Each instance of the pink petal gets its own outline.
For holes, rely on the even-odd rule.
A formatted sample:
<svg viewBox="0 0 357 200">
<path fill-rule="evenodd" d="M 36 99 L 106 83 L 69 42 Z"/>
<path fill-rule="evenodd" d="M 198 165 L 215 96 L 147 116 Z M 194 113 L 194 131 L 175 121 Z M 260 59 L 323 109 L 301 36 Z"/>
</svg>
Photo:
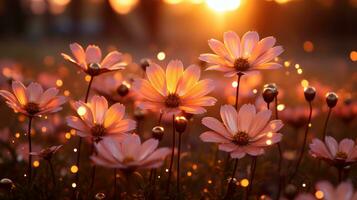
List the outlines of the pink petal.
<svg viewBox="0 0 357 200">
<path fill-rule="evenodd" d="M 77 43 L 72 43 L 71 45 L 70 43 L 70 48 L 72 52 L 72 53 L 76 60 L 79 65 L 83 65 L 86 66 L 86 61 L 85 57 L 86 57 L 84 50 L 81 45 L 80 45 Z"/>
<path fill-rule="evenodd" d="M 251 63 L 255 61 L 258 57 L 262 55 L 269 49 L 273 47 L 276 42 L 276 39 L 274 37 L 270 36 L 270 37 L 263 38 L 263 39 L 259 41 L 252 51 L 252 53 L 250 57 L 249 58 L 249 62 Z"/>
<path fill-rule="evenodd" d="M 214 71 L 229 72 L 235 72 L 234 76 L 235 74 L 236 76 L 236 70 L 232 67 L 225 67 L 221 65 L 213 65 L 208 67 L 207 66 L 206 71 Z"/>
<path fill-rule="evenodd" d="M 253 122 L 254 117 L 255 119 L 256 111 L 255 106 L 251 104 L 245 104 L 239 109 L 238 116 L 238 130 L 241 131 L 248 133 L 249 133 L 249 128 Z"/>
<path fill-rule="evenodd" d="M 59 90 L 55 88 L 51 88 L 47 90 L 41 95 L 40 102 L 40 107 L 44 106 L 45 105 L 51 100 L 58 94 Z"/>
<path fill-rule="evenodd" d="M 66 118 L 67 125 L 70 127 L 83 132 L 88 132 L 90 131 L 88 127 L 84 124 L 80 118 L 74 116 L 70 116 Z"/>
<path fill-rule="evenodd" d="M 207 131 L 205 132 L 200 135 L 200 139 L 205 142 L 222 143 L 228 143 L 232 142 L 221 135 L 215 132 L 211 131 Z"/>
<path fill-rule="evenodd" d="M 235 58 L 239 58 L 240 56 L 240 39 L 236 33 L 232 31 L 229 31 L 224 33 L 224 43 L 229 52 L 231 56 L 231 57 Z"/>
<path fill-rule="evenodd" d="M 119 121 L 124 117 L 125 113 L 125 107 L 124 105 L 119 103 L 115 103 L 106 111 L 104 119 L 104 127 L 109 128 L 107 127 L 115 126 L 115 123 Z"/>
<path fill-rule="evenodd" d="M 212 50 L 213 51 L 219 56 L 225 59 L 230 62 L 234 62 L 234 58 L 232 58 L 228 51 L 222 42 L 219 41 L 215 39 L 210 39 L 208 42 L 208 44 Z"/>
<path fill-rule="evenodd" d="M 139 154 L 138 154 L 140 150 L 141 144 L 140 138 L 139 136 L 135 134 L 131 134 L 123 140 L 121 144 L 122 144 L 122 152 L 124 157 L 131 157 L 135 159 L 133 160 L 138 160 Z"/>
<path fill-rule="evenodd" d="M 324 196 L 324 199 L 328 200 L 332 200 L 336 198 L 334 193 L 334 189 L 332 185 L 329 182 L 325 181 L 321 181 L 316 184 L 316 189 L 317 189 L 323 192 Z"/>
<path fill-rule="evenodd" d="M 336 140 L 332 137 L 330 136 L 326 136 L 325 139 L 326 146 L 327 146 L 329 150 L 333 157 L 335 157 L 335 156 L 338 151 L 338 144 Z"/>
<path fill-rule="evenodd" d="M 185 94 L 186 93 L 195 86 L 195 85 L 199 80 L 201 71 L 199 67 L 195 65 L 190 65 L 183 73 L 183 74 L 179 82 L 177 90 L 177 94 L 181 95 L 180 96 Z"/>
<path fill-rule="evenodd" d="M 195 99 L 184 100 L 183 99 L 182 104 L 186 105 L 195 106 L 211 106 L 215 105 L 215 104 L 217 101 L 218 100 L 213 97 L 206 96 L 202 97 Z"/>
<path fill-rule="evenodd" d="M 262 55 L 256 59 L 253 63 L 250 63 L 254 66 L 258 66 L 264 63 L 266 63 L 272 60 L 281 54 L 284 50 L 281 46 L 278 46 L 271 48 Z"/>
<path fill-rule="evenodd" d="M 310 149 L 310 154 L 312 154 L 312 156 L 315 156 L 324 158 L 333 159 L 333 157 L 326 147 L 326 146 L 321 140 L 314 138 L 316 139 L 313 139 L 311 144 L 309 145 Z"/>
<path fill-rule="evenodd" d="M 259 147 L 253 146 L 246 146 L 245 148 L 244 146 L 244 151 L 248 154 L 252 156 L 258 156 L 264 154 L 264 149 Z"/>
<path fill-rule="evenodd" d="M 97 63 L 97 64 L 101 63 L 102 54 L 100 48 L 97 46 L 93 45 L 89 45 L 86 49 L 85 56 L 86 54 L 86 62 L 89 64 L 93 63 Z"/>
<path fill-rule="evenodd" d="M 279 131 L 283 126 L 283 124 L 281 120 L 273 120 L 269 122 L 266 126 L 261 132 L 263 133 L 274 132 L 272 133 Z"/>
<path fill-rule="evenodd" d="M 232 152 L 231 152 L 230 156 L 231 154 L 231 158 L 235 158 L 234 159 L 236 158 L 239 159 L 243 158 L 246 154 L 243 149 L 244 148 L 238 147 L 237 149 Z"/>
<path fill-rule="evenodd" d="M 146 72 L 148 79 L 153 87 L 162 95 L 166 95 L 166 88 L 165 77 L 165 73 L 163 69 L 158 65 L 157 64 L 152 62 L 149 67 L 146 68 Z"/>
<path fill-rule="evenodd" d="M 138 160 L 142 160 L 144 159 L 149 155 L 157 148 L 159 143 L 158 140 L 154 139 L 149 139 L 143 143 L 140 148 Z"/>
<path fill-rule="evenodd" d="M 166 69 L 166 81 L 168 93 L 175 94 L 177 89 L 178 83 L 183 73 L 183 63 L 179 60 L 174 60 L 170 61 Z"/>
<path fill-rule="evenodd" d="M 181 99 L 193 99 L 205 96 L 206 95 L 214 89 L 215 85 L 213 81 L 213 80 L 208 79 L 204 79 L 204 80 L 199 81 L 194 87 L 185 94 L 181 96 Z"/>
<path fill-rule="evenodd" d="M 191 114 L 202 114 L 206 112 L 206 109 L 202 108 L 204 107 L 196 106 L 192 106 L 186 105 L 188 106 L 179 106 L 179 109 Z"/>
<path fill-rule="evenodd" d="M 17 99 L 21 105 L 26 105 L 28 102 L 28 98 L 26 94 L 26 90 L 25 86 L 20 82 L 18 81 L 14 81 L 13 80 L 12 85 L 13 92 Z"/>
<path fill-rule="evenodd" d="M 230 132 L 230 133 L 234 135 L 235 134 L 238 132 L 238 128 L 237 123 L 238 122 L 237 117 L 237 113 L 234 107 L 230 105 L 223 105 L 222 107 L 221 105 L 220 113 L 222 120 L 225 126 Z"/>
<path fill-rule="evenodd" d="M 17 104 L 18 102 L 15 96 L 11 93 L 5 90 L 0 90 L 0 96 L 4 97 L 6 100 L 12 103 L 13 103 Z"/>
<path fill-rule="evenodd" d="M 344 152 L 348 155 L 349 155 L 351 151 L 352 151 L 355 144 L 353 140 L 349 139 L 342 139 L 344 140 L 340 141 L 339 146 L 339 150 L 337 151 Z"/>
<path fill-rule="evenodd" d="M 223 59 L 223 58 L 219 56 L 214 54 L 207 53 L 205 54 L 200 54 L 199 59 L 208 63 L 217 65 L 222 66 L 233 66 L 233 62 L 228 61 Z"/>
<path fill-rule="evenodd" d="M 251 31 L 249 31 L 244 34 L 242 38 L 241 43 L 240 57 L 249 57 L 251 54 L 253 49 L 256 45 L 259 40 L 259 36 L 257 32 Z"/>
<path fill-rule="evenodd" d="M 118 121 L 120 122 L 115 123 L 115 127 L 114 125 L 109 128 L 107 128 L 107 133 L 109 134 L 116 135 L 124 133 L 127 133 L 135 129 L 136 127 L 136 121 L 129 119 L 125 119 L 123 120 Z"/>
<path fill-rule="evenodd" d="M 27 88 L 26 91 L 28 97 L 28 101 L 30 102 L 39 103 L 41 95 L 42 95 L 43 91 L 43 89 L 41 85 L 37 83 L 32 82 Z"/>
<path fill-rule="evenodd" d="M 266 63 L 264 63 L 260 65 L 256 66 L 254 66 L 250 69 L 259 69 L 263 70 L 272 69 L 277 69 L 282 68 L 282 65 L 278 63 L 270 62 Z"/>
<path fill-rule="evenodd" d="M 351 200 L 352 196 L 353 196 L 353 192 L 354 190 L 352 184 L 349 182 L 343 182 L 339 184 L 335 191 L 336 196 L 335 197 L 336 199 L 347 200 Z"/>
<path fill-rule="evenodd" d="M 160 102 L 163 101 L 163 97 L 159 92 L 155 90 L 151 84 L 146 80 L 142 79 L 135 79 L 133 86 L 134 91 L 139 95 L 148 100 L 156 102 Z"/>
<path fill-rule="evenodd" d="M 232 134 L 228 132 L 222 123 L 216 119 L 212 117 L 206 117 L 202 119 L 202 124 L 221 135 L 226 138 L 230 140 L 232 139 Z"/>
<path fill-rule="evenodd" d="M 251 125 L 249 129 L 249 133 L 250 137 L 252 137 L 256 136 L 259 132 L 263 130 L 263 129 L 267 124 L 271 116 L 271 111 L 269 110 L 263 110 L 256 114 Z"/>
<path fill-rule="evenodd" d="M 126 63 L 124 64 L 120 62 L 122 61 L 122 54 L 117 51 L 112 51 L 114 52 L 111 52 L 105 57 L 101 63 L 101 67 L 104 68 L 111 69 L 121 63 L 123 66 L 127 64 Z"/>
<path fill-rule="evenodd" d="M 238 146 L 233 143 L 225 143 L 223 144 L 219 144 L 218 149 L 219 147 L 219 150 L 227 152 L 231 152 L 240 147 L 238 147 Z"/>
</svg>

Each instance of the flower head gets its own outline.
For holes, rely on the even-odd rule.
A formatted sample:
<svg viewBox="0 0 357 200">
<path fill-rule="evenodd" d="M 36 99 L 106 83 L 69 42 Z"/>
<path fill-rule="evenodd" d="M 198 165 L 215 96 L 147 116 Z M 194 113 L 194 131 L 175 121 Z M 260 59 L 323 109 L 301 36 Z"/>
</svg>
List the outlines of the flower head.
<svg viewBox="0 0 357 200">
<path fill-rule="evenodd" d="M 91 137 L 97 142 L 104 137 L 109 135 L 116 136 L 122 136 L 126 133 L 130 132 L 136 128 L 136 121 L 129 119 L 124 119 L 125 111 L 125 106 L 119 103 L 114 104 L 108 108 L 108 102 L 104 97 L 96 95 L 92 97 L 90 101 L 87 103 L 80 101 L 75 102 L 73 105 L 79 116 L 71 116 L 67 117 L 67 125 L 77 130 L 77 134 L 81 137 Z"/>
<path fill-rule="evenodd" d="M 310 153 L 313 157 L 324 160 L 325 161 L 335 166 L 340 167 L 344 167 L 352 164 L 356 162 L 357 162 L 357 147 L 354 141 L 350 139 L 344 139 L 338 143 L 334 138 L 330 136 L 326 136 L 325 138 L 325 142 L 315 138 L 309 146 L 310 146 Z"/>
<path fill-rule="evenodd" d="M 326 181 L 321 181 L 316 184 L 316 191 L 315 195 L 318 195 L 318 199 L 331 200 L 356 200 L 357 198 L 357 192 L 354 192 L 353 185 L 349 182 L 343 182 L 339 184 L 336 188 L 330 183 Z M 301 194 L 294 200 L 314 200 L 316 199 L 313 195 L 309 194 Z"/>
<path fill-rule="evenodd" d="M 62 109 L 61 105 L 65 103 L 66 101 L 65 97 L 61 96 L 57 96 L 59 91 L 55 88 L 51 88 L 45 91 L 43 89 L 41 85 L 37 83 L 32 83 L 26 88 L 21 82 L 17 81 L 13 81 L 12 86 L 13 94 L 5 90 L 0 90 L 0 95 L 4 97 L 8 106 L 12 108 L 15 112 L 19 112 L 31 117 L 38 116 L 48 113 L 53 113 L 58 111 Z"/>
<path fill-rule="evenodd" d="M 139 136 L 135 134 L 131 134 L 126 136 L 123 140 L 119 140 L 113 137 L 108 137 L 99 142 L 100 143 L 95 144 L 98 154 L 91 157 L 95 164 L 100 165 L 107 167 L 113 168 L 117 168 L 128 171 L 134 171 L 137 169 L 144 169 L 157 168 L 162 165 L 164 160 L 169 153 L 170 155 L 170 148 L 157 148 L 159 143 L 157 139 L 149 139 L 142 143 Z"/>
<path fill-rule="evenodd" d="M 122 54 L 117 51 L 111 51 L 102 61 L 102 54 L 101 50 L 98 46 L 92 45 L 88 46 L 85 51 L 82 46 L 77 43 L 70 44 L 70 48 L 74 57 L 74 58 L 66 54 L 62 53 L 63 58 L 73 63 L 89 75 L 94 76 L 107 72 L 124 69 L 124 68 L 128 63 L 124 59 Z"/>
<path fill-rule="evenodd" d="M 198 66 L 192 65 L 185 70 L 181 61 L 177 60 L 173 60 L 168 65 L 165 72 L 160 66 L 152 62 L 151 62 L 149 67 L 146 68 L 146 73 L 148 80 L 142 79 L 136 79 L 133 84 L 133 89 L 146 100 L 140 103 L 139 107 L 143 109 L 150 109 L 159 111 L 168 114 L 176 114 L 182 111 L 193 114 L 201 114 L 207 111 L 202 106 L 211 106 L 215 104 L 216 100 L 214 97 L 205 96 L 214 89 L 214 83 L 212 80 L 206 79 L 200 81 L 200 70 Z"/>
<path fill-rule="evenodd" d="M 43 149 L 41 151 L 37 152 L 31 152 L 30 154 L 34 156 L 38 156 L 43 159 L 48 160 L 50 160 L 55 153 L 63 146 L 61 145 L 57 145 L 59 146 L 54 146 Z"/>
<path fill-rule="evenodd" d="M 211 130 L 201 134 L 200 137 L 204 142 L 210 142 L 219 143 L 219 149 L 223 151 L 229 152 L 232 158 L 241 158 L 248 154 L 254 156 L 263 155 L 265 147 L 276 143 L 280 141 L 282 136 L 283 135 L 277 132 L 282 128 L 283 124 L 281 120 L 275 120 L 269 121 L 271 116 L 271 110 L 264 110 L 257 113 L 255 107 L 250 104 L 244 104 L 237 113 L 233 106 L 225 105 L 221 107 L 220 112 L 223 123 L 212 117 L 207 117 L 203 118 L 202 123 Z"/>
<path fill-rule="evenodd" d="M 241 40 L 236 33 L 232 31 L 224 32 L 224 43 L 221 42 L 215 39 L 210 39 L 208 43 L 210 47 L 215 54 L 206 53 L 199 56 L 199 59 L 212 65 L 206 69 L 209 70 L 213 70 L 225 72 L 225 76 L 231 77 L 239 73 L 249 73 L 253 71 L 267 69 L 276 69 L 282 66 L 273 60 L 283 52 L 283 48 L 280 46 L 274 46 L 277 40 L 273 37 L 266 37 L 259 41 L 259 36 L 257 32 L 249 31 L 243 35 Z"/>
</svg>

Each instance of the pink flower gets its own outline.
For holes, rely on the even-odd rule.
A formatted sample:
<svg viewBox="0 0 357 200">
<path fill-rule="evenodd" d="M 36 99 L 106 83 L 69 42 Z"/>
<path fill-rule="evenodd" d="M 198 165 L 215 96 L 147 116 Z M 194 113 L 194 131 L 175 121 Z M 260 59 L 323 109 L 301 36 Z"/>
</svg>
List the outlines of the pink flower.
<svg viewBox="0 0 357 200">
<path fill-rule="evenodd" d="M 213 106 L 217 100 L 214 98 L 206 95 L 214 89 L 214 81 L 207 79 L 199 81 L 201 71 L 199 67 L 194 65 L 189 66 L 185 71 L 182 63 L 180 60 L 173 60 L 169 62 L 165 72 L 160 66 L 152 62 L 151 62 L 149 67 L 146 68 L 146 73 L 148 80 L 142 79 L 136 79 L 133 84 L 133 89 L 146 100 L 138 105 L 141 109 L 149 109 L 168 114 L 176 114 L 182 111 L 193 114 L 201 114 L 205 112 L 204 106 Z"/>
<path fill-rule="evenodd" d="M 63 146 L 61 145 L 57 145 L 59 146 L 54 146 L 43 149 L 41 151 L 37 152 L 31 152 L 30 154 L 34 156 L 38 156 L 43 159 L 48 160 L 50 160 L 55 153 Z"/>
<path fill-rule="evenodd" d="M 13 94 L 9 92 L 4 90 L 0 90 L 0 95 L 4 97 L 8 106 L 12 108 L 15 112 L 19 112 L 32 117 L 41 115 L 49 113 L 53 113 L 58 111 L 62 109 L 61 105 L 66 102 L 65 97 L 61 96 L 57 96 L 59 91 L 55 88 L 51 88 L 45 91 L 44 92 L 41 85 L 37 83 L 31 83 L 27 88 L 21 82 L 17 81 L 13 81 L 12 86 Z"/>
<path fill-rule="evenodd" d="M 166 156 L 170 154 L 170 148 L 157 148 L 159 143 L 157 139 L 149 139 L 142 143 L 139 136 L 135 134 L 130 134 L 123 138 L 123 140 L 118 140 L 117 138 L 111 137 L 104 138 L 103 140 L 96 144 L 95 144 L 98 154 L 91 157 L 95 164 L 111 168 L 118 168 L 127 171 L 134 171 L 138 169 L 144 169 L 157 168 L 161 166 L 166 157 Z"/>
<path fill-rule="evenodd" d="M 357 200 L 357 194 L 355 191 L 354 193 L 353 185 L 349 182 L 343 182 L 338 185 L 335 189 L 329 182 L 325 181 L 321 181 L 316 184 L 316 189 L 322 197 L 325 200 Z M 301 194 L 294 200 L 316 200 L 316 199 L 313 195 L 309 194 Z"/>
<path fill-rule="evenodd" d="M 224 43 L 221 42 L 215 39 L 210 39 L 208 43 L 210 47 L 215 54 L 206 53 L 199 56 L 199 59 L 212 65 L 206 69 L 209 70 L 213 70 L 225 72 L 225 76 L 231 77 L 239 73 L 250 73 L 258 70 L 269 69 L 276 69 L 282 67 L 280 64 L 276 63 L 273 59 L 280 55 L 284 51 L 281 46 L 274 46 L 276 41 L 275 37 L 266 37 L 259 41 L 259 36 L 257 32 L 250 31 L 244 34 L 241 40 L 236 33 L 232 31 L 224 32 Z"/>
<path fill-rule="evenodd" d="M 136 121 L 129 119 L 124 119 L 125 111 L 125 106 L 119 103 L 114 104 L 108 108 L 108 102 L 104 97 L 95 95 L 91 99 L 88 104 L 81 101 L 74 102 L 74 108 L 80 117 L 72 116 L 67 117 L 67 125 L 77 130 L 77 134 L 81 137 L 91 137 L 97 142 L 104 137 L 109 135 L 121 137 L 126 133 L 130 132 L 136 128 Z"/>
<path fill-rule="evenodd" d="M 223 123 L 212 117 L 204 117 L 201 123 L 212 130 L 201 134 L 200 137 L 204 142 L 211 142 L 219 144 L 219 149 L 223 151 L 229 152 L 232 158 L 242 158 L 247 154 L 254 156 L 260 155 L 264 153 L 264 148 L 281 140 L 282 134 L 277 132 L 282 128 L 283 124 L 281 120 L 275 120 L 269 121 L 271 114 L 271 110 L 264 110 L 257 113 L 255 107 L 250 104 L 245 104 L 240 109 L 238 113 L 233 106 L 227 105 L 221 106 L 220 113 Z"/>
<path fill-rule="evenodd" d="M 297 129 L 303 126 L 307 123 L 309 115 L 309 109 L 306 107 L 300 106 L 296 106 L 298 107 L 288 107 L 284 108 L 284 110 L 279 113 L 281 114 L 279 114 L 281 118 L 285 123 L 289 124 L 295 128 Z M 317 109 L 313 109 L 312 116 L 312 118 L 316 117 L 317 113 L 318 115 L 318 111 Z"/>
<path fill-rule="evenodd" d="M 344 139 L 338 143 L 334 138 L 330 136 L 326 136 L 325 139 L 325 143 L 322 141 L 318 139 L 313 139 L 311 144 L 309 145 L 310 147 L 310 154 L 314 157 L 320 159 L 321 159 L 331 164 L 336 166 L 340 166 L 344 167 L 352 164 L 356 162 L 357 160 L 357 146 L 356 146 L 354 141 L 350 139 Z"/>
<path fill-rule="evenodd" d="M 128 64 L 124 59 L 121 53 L 117 51 L 111 51 L 102 61 L 102 53 L 99 47 L 94 45 L 89 45 L 84 52 L 84 50 L 82 46 L 76 43 L 70 44 L 70 48 L 74 57 L 74 58 L 66 54 L 62 53 L 63 58 L 73 63 L 89 75 L 94 76 L 107 72 L 112 71 L 124 69 Z"/>
</svg>

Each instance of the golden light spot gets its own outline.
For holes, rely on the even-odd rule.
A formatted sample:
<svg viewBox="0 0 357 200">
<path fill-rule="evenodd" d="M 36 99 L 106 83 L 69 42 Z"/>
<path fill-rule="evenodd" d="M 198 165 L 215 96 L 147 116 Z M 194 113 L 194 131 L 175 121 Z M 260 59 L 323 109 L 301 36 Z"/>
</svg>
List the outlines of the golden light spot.
<svg viewBox="0 0 357 200">
<path fill-rule="evenodd" d="M 57 79 L 59 80 L 56 80 L 56 84 L 59 88 L 60 87 L 63 85 L 63 81 L 61 79 Z"/>
<path fill-rule="evenodd" d="M 256 93 L 258 92 L 257 89 L 253 89 L 252 91 L 254 94 L 258 94 Z"/>
<path fill-rule="evenodd" d="M 78 115 L 83 116 L 87 113 L 85 112 L 87 112 L 85 107 L 84 106 L 80 106 L 77 110 Z"/>
<path fill-rule="evenodd" d="M 303 72 L 303 71 L 300 67 L 298 70 L 297 68 L 297 73 L 300 74 L 304 73 Z"/>
<path fill-rule="evenodd" d="M 42 127 L 41 130 L 43 133 L 47 132 L 47 127 Z"/>
<path fill-rule="evenodd" d="M 85 81 L 88 82 L 91 80 L 91 76 L 90 75 L 86 75 L 85 77 Z"/>
<path fill-rule="evenodd" d="M 35 160 L 33 163 L 33 167 L 37 168 L 38 166 L 39 168 L 40 162 L 36 160 Z"/>
<path fill-rule="evenodd" d="M 208 184 L 212 184 L 212 180 L 208 180 Z"/>
<path fill-rule="evenodd" d="M 71 138 L 71 134 L 67 132 L 66 134 L 65 132 L 65 138 L 69 140 Z"/>
<path fill-rule="evenodd" d="M 18 119 L 20 122 L 24 122 L 26 118 L 24 115 L 20 115 L 18 118 Z"/>
<path fill-rule="evenodd" d="M 312 127 L 312 123 L 309 123 L 308 126 L 311 127 Z"/>
<path fill-rule="evenodd" d="M 191 177 L 192 176 L 192 172 L 190 171 L 188 171 L 187 174 L 188 177 Z"/>
<path fill-rule="evenodd" d="M 292 0 L 275 0 L 276 3 L 280 4 L 284 4 L 289 2 Z"/>
<path fill-rule="evenodd" d="M 166 167 L 165 172 L 169 172 L 169 168 L 168 170 Z"/>
<path fill-rule="evenodd" d="M 193 164 L 192 167 L 193 170 L 197 170 L 198 167 L 197 164 Z"/>
<path fill-rule="evenodd" d="M 350 59 L 354 62 L 356 62 L 357 60 L 357 51 L 351 51 L 350 55 Z"/>
<path fill-rule="evenodd" d="M 302 183 L 302 187 L 306 187 L 306 183 Z"/>
<path fill-rule="evenodd" d="M 298 69 L 300 68 L 300 65 L 299 64 L 295 64 L 295 68 Z"/>
<path fill-rule="evenodd" d="M 292 64 L 288 61 L 285 61 L 284 64 L 285 67 L 288 67 Z"/>
<path fill-rule="evenodd" d="M 75 129 L 71 129 L 70 131 L 71 135 L 74 135 L 72 136 L 76 135 L 76 130 Z"/>
<path fill-rule="evenodd" d="M 203 190 L 204 193 L 207 193 L 208 191 L 207 187 L 206 189 L 205 187 Z"/>
<path fill-rule="evenodd" d="M 247 187 L 249 184 L 249 180 L 247 179 L 243 179 L 240 181 L 240 185 L 243 187 Z"/>
<path fill-rule="evenodd" d="M 66 96 L 69 96 L 70 95 L 70 91 L 66 90 L 65 90 L 63 94 Z"/>
<path fill-rule="evenodd" d="M 76 183 L 73 183 L 71 184 L 72 188 L 76 188 Z"/>
<path fill-rule="evenodd" d="M 235 10 L 239 8 L 241 4 L 241 0 L 225 0 L 223 4 L 221 0 L 206 0 L 206 3 L 208 7 L 217 12 L 224 12 L 231 11 Z"/>
<path fill-rule="evenodd" d="M 309 82 L 305 79 L 301 81 L 301 86 L 305 88 L 309 86 Z"/>
<path fill-rule="evenodd" d="M 166 54 L 162 51 L 157 54 L 157 59 L 161 61 L 165 59 L 166 58 Z"/>
<path fill-rule="evenodd" d="M 165 3 L 170 4 L 178 4 L 182 2 L 184 0 L 164 0 Z"/>
<path fill-rule="evenodd" d="M 267 137 L 270 138 L 274 135 L 273 134 L 272 132 L 268 132 Z"/>
<path fill-rule="evenodd" d="M 268 145 L 271 145 L 272 143 L 272 139 L 271 141 L 270 139 L 266 141 L 267 146 Z"/>
<path fill-rule="evenodd" d="M 318 199 L 323 199 L 324 195 L 325 194 L 321 191 L 319 190 L 315 192 L 315 197 Z"/>
<path fill-rule="evenodd" d="M 129 82 L 125 81 L 123 81 L 122 84 L 126 86 L 126 87 L 130 89 L 131 88 L 131 84 Z"/>
<path fill-rule="evenodd" d="M 232 87 L 235 88 L 238 86 L 238 82 L 237 81 L 233 81 L 232 83 Z"/>
<path fill-rule="evenodd" d="M 119 14 L 126 14 L 128 13 L 135 8 L 139 1 L 140 0 L 109 0 L 110 5 L 115 12 Z"/>
<path fill-rule="evenodd" d="M 72 165 L 70 169 L 71 172 L 73 173 L 77 173 L 78 171 L 78 167 L 76 165 Z"/>
<path fill-rule="evenodd" d="M 18 133 L 15 133 L 15 137 L 18 138 L 20 137 L 20 133 L 16 132 Z"/>
<path fill-rule="evenodd" d="M 310 41 L 306 41 L 303 43 L 303 47 L 304 51 L 308 52 L 312 52 L 314 49 L 314 44 Z"/>
<path fill-rule="evenodd" d="M 279 104 L 277 107 L 278 111 L 283 111 L 285 109 L 285 105 L 283 104 Z"/>
</svg>

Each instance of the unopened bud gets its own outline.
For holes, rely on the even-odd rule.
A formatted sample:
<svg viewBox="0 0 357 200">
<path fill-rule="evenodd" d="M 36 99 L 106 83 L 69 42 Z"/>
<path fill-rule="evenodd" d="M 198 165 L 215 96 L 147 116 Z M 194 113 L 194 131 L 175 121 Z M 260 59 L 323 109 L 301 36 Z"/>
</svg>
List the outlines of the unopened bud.
<svg viewBox="0 0 357 200">
<path fill-rule="evenodd" d="M 304 90 L 304 94 L 306 101 L 310 102 L 313 101 L 316 95 L 316 91 L 314 87 L 308 86 L 310 87 L 306 87 Z"/>
<path fill-rule="evenodd" d="M 127 85 L 125 84 L 121 84 L 117 89 L 117 93 L 122 97 L 126 96 L 129 92 L 129 89 Z"/>
<path fill-rule="evenodd" d="M 149 59 L 141 59 L 140 61 L 140 65 L 143 71 L 146 71 L 146 69 L 149 65 Z"/>
<path fill-rule="evenodd" d="M 328 107 L 332 108 L 335 107 L 338 101 L 338 96 L 337 94 L 333 92 L 330 92 L 326 94 L 326 102 L 328 106 Z"/>
<path fill-rule="evenodd" d="M 152 137 L 160 141 L 162 140 L 164 133 L 164 128 L 161 126 L 155 126 L 154 128 L 153 126 L 152 133 Z"/>
<path fill-rule="evenodd" d="M 183 116 L 178 116 L 176 117 L 175 118 L 175 128 L 177 132 L 182 133 L 185 131 L 188 123 L 188 120 Z"/>
</svg>

